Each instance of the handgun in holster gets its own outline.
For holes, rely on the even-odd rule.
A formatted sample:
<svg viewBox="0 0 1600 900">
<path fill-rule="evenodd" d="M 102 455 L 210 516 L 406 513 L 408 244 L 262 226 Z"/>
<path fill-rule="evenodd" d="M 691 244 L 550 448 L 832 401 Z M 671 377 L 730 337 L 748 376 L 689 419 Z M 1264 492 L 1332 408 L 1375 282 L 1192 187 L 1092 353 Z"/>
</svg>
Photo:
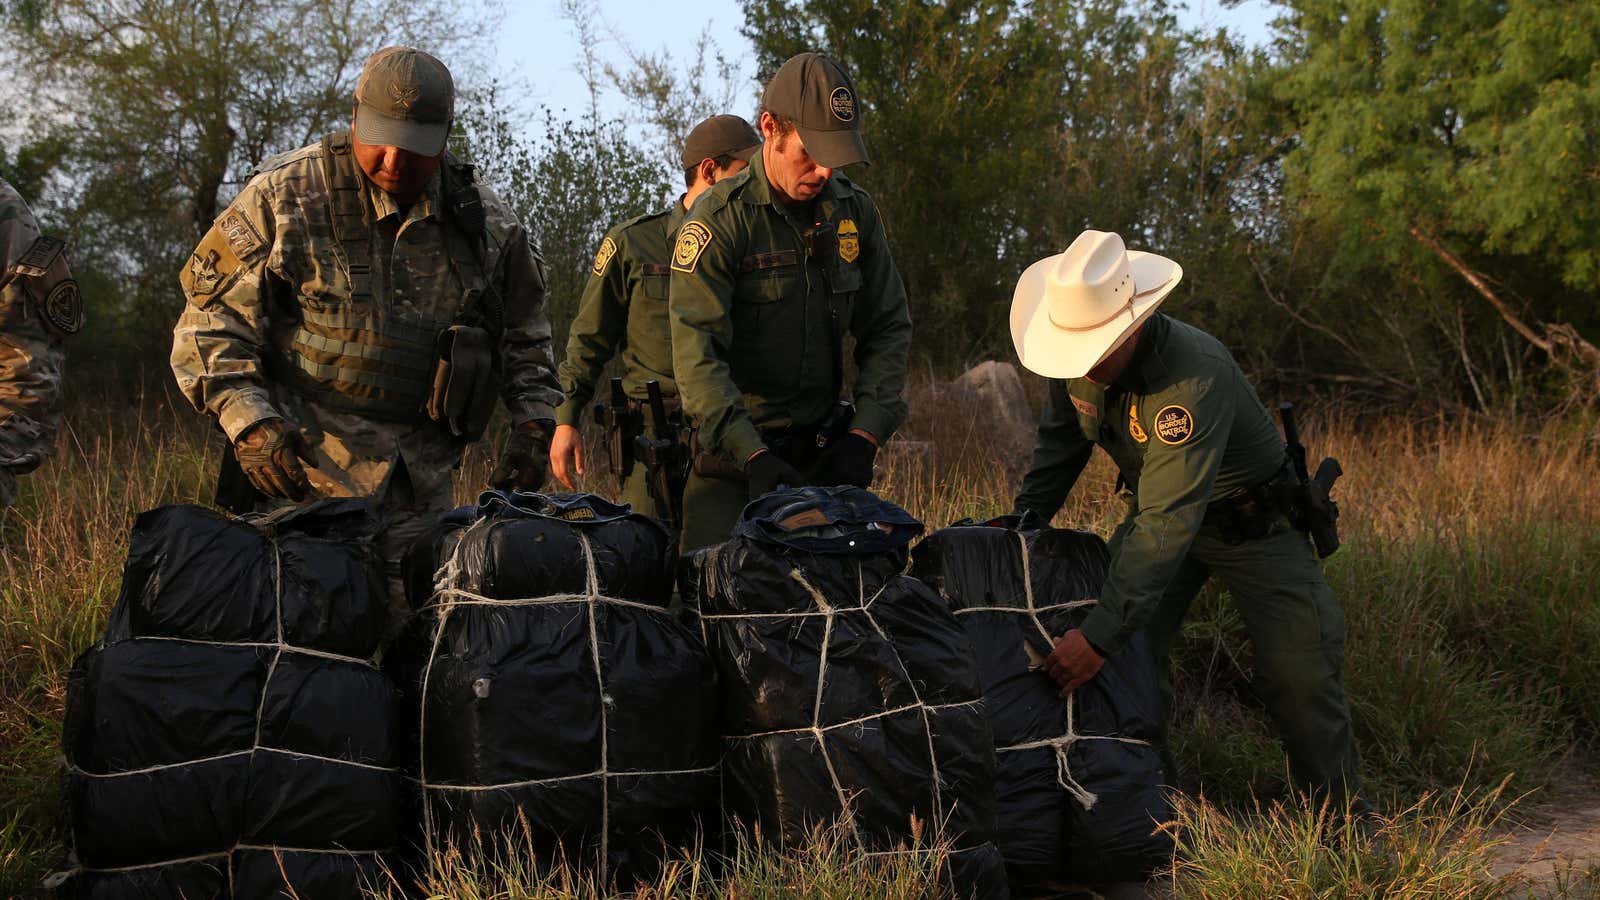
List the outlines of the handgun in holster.
<svg viewBox="0 0 1600 900">
<path fill-rule="evenodd" d="M 643 415 L 624 390 L 622 377 L 613 377 L 610 382 L 610 395 L 608 400 L 596 403 L 593 410 L 595 419 L 603 428 L 612 472 L 621 482 L 631 476 L 635 460 L 635 439 L 643 433 Z"/>
<path fill-rule="evenodd" d="M 1335 458 L 1324 458 L 1313 476 L 1308 471 L 1306 450 L 1300 441 L 1293 403 L 1282 403 L 1279 408 L 1284 430 L 1286 451 L 1294 478 L 1289 499 L 1284 510 L 1294 527 L 1310 535 L 1319 558 L 1326 558 L 1335 552 L 1340 544 L 1337 528 L 1339 509 L 1331 497 L 1331 489 L 1344 471 Z"/>
<path fill-rule="evenodd" d="M 651 425 L 650 432 L 637 434 L 633 440 L 634 456 L 643 462 L 647 469 L 650 490 L 656 501 L 658 510 L 664 511 L 669 526 L 673 531 L 682 520 L 681 502 L 690 459 L 688 446 L 679 439 L 677 425 L 669 418 L 658 380 L 646 382 L 647 404 Z"/>
</svg>

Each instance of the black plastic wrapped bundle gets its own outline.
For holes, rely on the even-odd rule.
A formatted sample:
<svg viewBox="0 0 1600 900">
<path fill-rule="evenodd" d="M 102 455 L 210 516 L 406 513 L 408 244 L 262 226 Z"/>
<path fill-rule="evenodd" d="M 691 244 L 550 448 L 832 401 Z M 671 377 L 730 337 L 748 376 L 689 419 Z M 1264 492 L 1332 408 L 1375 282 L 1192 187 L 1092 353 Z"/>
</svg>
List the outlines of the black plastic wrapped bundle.
<svg viewBox="0 0 1600 900">
<path fill-rule="evenodd" d="M 1152 870 L 1169 862 L 1173 847 L 1169 835 L 1155 828 L 1172 817 L 1159 750 L 1161 703 L 1156 663 L 1141 632 L 1124 650 L 1108 658 L 1099 673 L 1065 700 L 1040 665 L 1058 636 L 1081 623 L 1104 584 L 1109 559 L 1104 541 L 1092 533 L 1068 530 L 1019 531 L 1004 527 L 958 526 L 931 533 L 914 551 L 912 573 L 942 595 L 973 643 L 996 748 L 997 842 L 1015 885 L 1143 880 Z"/>
<path fill-rule="evenodd" d="M 401 651 L 416 700 L 417 774 L 424 796 L 425 848 L 437 848 L 441 841 L 467 842 L 472 834 L 528 833 L 539 852 L 565 851 L 570 859 L 623 882 L 652 870 L 662 853 L 694 842 L 702 815 L 716 806 L 717 786 L 713 670 L 699 635 L 668 611 L 676 558 L 673 538 L 659 522 L 588 495 L 491 494 L 447 517 L 443 526 L 414 546 L 407 569 L 412 604 L 425 610 Z"/>
<path fill-rule="evenodd" d="M 51 879 L 60 897 L 267 897 L 289 891 L 303 898 L 352 896 L 378 875 L 380 856 L 399 844 L 406 792 L 399 769 L 398 694 L 373 661 L 386 624 L 387 602 L 371 544 L 382 523 L 372 505 L 360 500 L 328 500 L 265 518 L 235 519 L 195 506 L 168 506 L 142 514 L 136 522 L 119 600 L 103 640 L 77 659 L 69 679 L 63 742 L 66 759 L 65 798 L 74 868 Z"/>
<path fill-rule="evenodd" d="M 732 540 L 694 555 L 688 579 L 722 686 L 725 788 L 728 811 L 784 846 L 802 843 L 813 825 L 838 819 L 847 807 L 857 840 L 870 853 L 911 844 L 913 818 L 955 840 L 950 873 L 960 896 L 1006 897 L 1003 866 L 990 837 L 994 819 L 992 738 L 979 701 L 979 680 L 969 641 L 942 602 L 924 584 L 903 575 L 906 544 L 923 530 L 907 513 L 861 489 L 809 488 L 771 493 L 747 508 Z"/>
</svg>

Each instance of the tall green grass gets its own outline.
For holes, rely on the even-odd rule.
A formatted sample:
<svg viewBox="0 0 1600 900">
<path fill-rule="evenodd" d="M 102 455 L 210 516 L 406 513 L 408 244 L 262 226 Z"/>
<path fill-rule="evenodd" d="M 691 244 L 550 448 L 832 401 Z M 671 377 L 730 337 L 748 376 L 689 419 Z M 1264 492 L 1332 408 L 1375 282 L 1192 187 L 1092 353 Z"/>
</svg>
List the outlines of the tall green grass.
<svg viewBox="0 0 1600 900">
<path fill-rule="evenodd" d="M 1349 629 L 1345 673 L 1369 788 L 1386 810 L 1408 811 L 1425 795 L 1482 797 L 1509 776 L 1507 797 L 1546 789 L 1574 769 L 1593 764 L 1600 739 L 1600 568 L 1600 448 L 1570 423 L 1387 420 L 1363 425 L 1338 419 L 1308 423 L 1305 438 L 1314 451 L 1338 455 L 1350 475 L 1338 485 L 1345 547 L 1327 563 L 1328 578 L 1344 603 Z M 26 889 L 60 857 L 57 777 L 65 676 L 75 655 L 94 642 L 115 598 L 130 525 L 137 512 L 165 503 L 207 501 L 218 448 L 189 414 L 166 407 L 121 407 L 76 410 L 57 457 L 23 482 L 22 502 L 0 519 L 0 897 Z M 1250 688 L 1251 660 L 1245 632 L 1225 593 L 1209 589 L 1196 603 L 1176 651 L 1174 743 L 1187 789 L 1204 792 L 1210 809 L 1254 834 L 1275 802 L 1285 801 L 1283 756 Z M 957 416 L 927 400 L 915 400 L 906 433 L 921 449 L 885 453 L 878 490 L 932 525 L 1008 511 L 1027 450 L 1001 446 L 979 418 Z M 1111 492 L 1114 471 L 1098 456 L 1055 523 L 1108 533 L 1124 511 Z M 472 497 L 487 467 L 477 453 L 463 469 L 457 496 Z M 603 490 L 612 483 L 596 451 L 587 486 Z M 1202 842 L 1200 863 L 1222 845 Z"/>
</svg>

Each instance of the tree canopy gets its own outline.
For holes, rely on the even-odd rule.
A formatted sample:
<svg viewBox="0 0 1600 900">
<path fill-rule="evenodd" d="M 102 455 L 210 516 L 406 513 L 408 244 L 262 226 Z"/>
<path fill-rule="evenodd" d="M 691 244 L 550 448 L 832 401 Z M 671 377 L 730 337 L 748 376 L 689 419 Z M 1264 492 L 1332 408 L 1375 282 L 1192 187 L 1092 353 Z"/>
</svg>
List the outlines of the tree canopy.
<svg viewBox="0 0 1600 900">
<path fill-rule="evenodd" d="M 495 16 L 462 17 L 433 0 L 259 0 L 225 7 L 209 0 L 26 0 L 6 6 L 2 23 L 14 54 L 0 65 L 29 103 L 0 109 L 0 170 L 38 199 L 51 226 L 71 233 L 98 329 L 84 344 L 141 358 L 176 315 L 173 271 L 255 163 L 343 123 L 360 62 L 375 47 L 402 40 L 440 53 L 465 87 L 457 142 L 527 221 L 549 264 L 554 325 L 563 333 L 597 242 L 612 224 L 664 204 L 677 190 L 674 150 L 693 121 L 715 112 L 751 113 L 764 76 L 795 51 L 823 49 L 855 75 L 872 165 L 847 173 L 875 196 L 912 299 L 918 359 L 941 371 L 1010 352 L 1006 311 L 1017 274 L 1088 227 L 1121 232 L 1130 245 L 1176 257 L 1187 273 L 1168 310 L 1219 335 L 1268 389 L 1341 391 L 1362 402 L 1490 409 L 1542 408 L 1600 397 L 1600 246 L 1600 6 L 1567 0 L 1281 0 L 1270 46 L 1251 48 L 1229 33 L 1190 28 L 1164 0 L 740 0 L 755 63 L 744 72 L 706 38 L 691 46 L 637 51 L 624 34 L 617 59 L 603 59 L 592 6 L 566 0 L 560 9 L 582 40 L 590 101 L 573 112 L 523 111 L 501 87 L 513 74 L 484 71 L 473 49 Z M 619 90 L 633 109 L 626 123 L 600 117 L 598 91 Z"/>
</svg>

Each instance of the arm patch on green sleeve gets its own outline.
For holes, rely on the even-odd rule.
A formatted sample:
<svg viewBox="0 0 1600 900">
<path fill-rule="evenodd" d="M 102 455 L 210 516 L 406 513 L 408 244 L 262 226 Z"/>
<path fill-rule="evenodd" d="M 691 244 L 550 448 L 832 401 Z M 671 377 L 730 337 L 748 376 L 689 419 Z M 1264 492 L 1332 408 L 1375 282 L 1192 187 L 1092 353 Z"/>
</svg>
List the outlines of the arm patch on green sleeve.
<svg viewBox="0 0 1600 900">
<path fill-rule="evenodd" d="M 617 246 L 611 237 L 607 236 L 600 245 L 593 263 L 592 271 L 594 275 L 599 276 L 603 274 L 607 266 L 617 251 Z"/>
<path fill-rule="evenodd" d="M 712 235 L 708 227 L 699 221 L 691 221 L 684 224 L 679 233 L 674 250 L 671 267 L 675 271 L 692 274 L 700 257 L 711 241 Z"/>
<path fill-rule="evenodd" d="M 1184 406 L 1173 404 L 1162 408 L 1155 416 L 1154 426 L 1158 439 L 1163 443 L 1174 446 L 1183 444 L 1194 433 L 1195 427 L 1193 416 Z"/>
</svg>

